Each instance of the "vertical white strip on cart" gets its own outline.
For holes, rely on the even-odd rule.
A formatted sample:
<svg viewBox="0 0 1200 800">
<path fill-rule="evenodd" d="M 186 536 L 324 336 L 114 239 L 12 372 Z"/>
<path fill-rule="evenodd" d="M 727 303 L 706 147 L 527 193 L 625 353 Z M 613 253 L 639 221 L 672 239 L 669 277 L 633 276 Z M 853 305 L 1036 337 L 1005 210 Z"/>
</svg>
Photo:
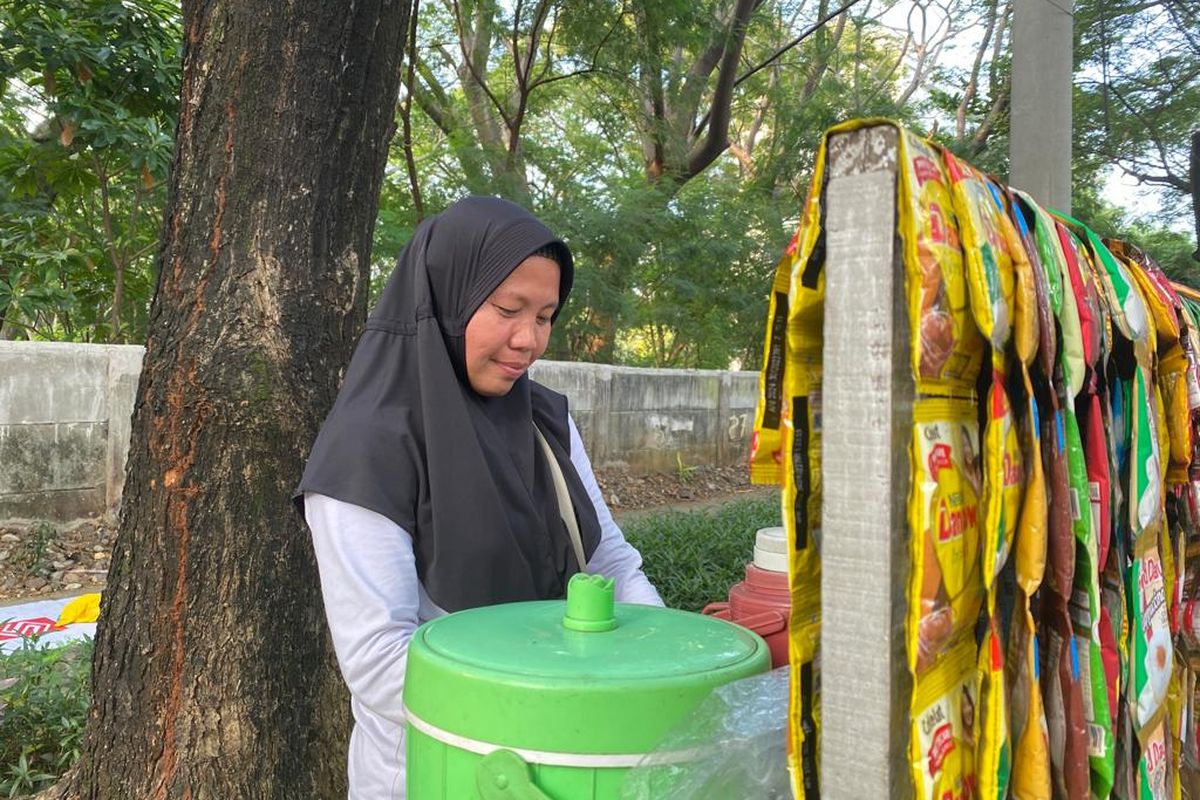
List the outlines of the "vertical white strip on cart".
<svg viewBox="0 0 1200 800">
<path fill-rule="evenodd" d="M 829 141 L 826 195 L 826 307 L 824 333 L 822 583 L 821 686 L 821 799 L 910 798 L 912 791 L 907 765 L 908 711 L 911 683 L 906 669 L 904 627 L 908 565 L 906 508 L 910 477 L 909 456 L 913 398 L 904 279 L 896 222 L 897 130 L 886 125 L 835 135 Z"/>
</svg>

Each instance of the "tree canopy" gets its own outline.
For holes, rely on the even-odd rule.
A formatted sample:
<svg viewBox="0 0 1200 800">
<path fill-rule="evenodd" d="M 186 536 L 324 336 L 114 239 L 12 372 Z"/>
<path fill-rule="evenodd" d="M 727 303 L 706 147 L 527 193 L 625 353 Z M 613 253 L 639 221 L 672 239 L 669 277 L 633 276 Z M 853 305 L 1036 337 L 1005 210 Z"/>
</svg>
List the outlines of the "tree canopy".
<svg viewBox="0 0 1200 800">
<path fill-rule="evenodd" d="M 377 288 L 418 221 L 466 193 L 499 194 L 527 205 L 563 234 L 578 254 L 577 293 L 555 329 L 551 357 L 682 367 L 757 366 L 768 277 L 797 220 L 819 134 L 835 121 L 856 116 L 887 116 L 923 131 L 1002 178 L 1007 173 L 1012 0 L 703 0 L 602 0 L 429 0 L 418 5 L 396 107 L 396 129 L 382 192 L 372 275 Z M 0 317 L 0 336 L 92 341 L 143 341 L 180 77 L 178 9 L 168 0 L 51 0 L 36 4 L 0 0 Z M 1200 126 L 1200 41 L 1194 4 L 1181 0 L 1142 3 L 1083 0 L 1076 4 L 1075 208 L 1103 233 L 1141 241 L 1175 278 L 1199 284 L 1192 259 L 1190 137 Z M 1142 184 L 1123 198 L 1102 191 L 1114 171 Z"/>
</svg>

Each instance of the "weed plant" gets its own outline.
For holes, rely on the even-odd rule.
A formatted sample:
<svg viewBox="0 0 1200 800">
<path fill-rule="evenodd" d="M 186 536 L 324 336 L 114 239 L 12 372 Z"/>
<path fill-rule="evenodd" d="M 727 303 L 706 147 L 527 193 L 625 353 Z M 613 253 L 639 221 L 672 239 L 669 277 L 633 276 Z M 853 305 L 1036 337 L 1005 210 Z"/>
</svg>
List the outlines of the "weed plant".
<svg viewBox="0 0 1200 800">
<path fill-rule="evenodd" d="M 21 649 L 0 657 L 0 797 L 15 797 L 33 793 L 50 785 L 78 759 L 89 701 L 91 664 L 93 644 L 90 638 L 58 647 L 38 647 L 36 639 L 27 639 Z"/>
<path fill-rule="evenodd" d="M 627 539 L 642 553 L 644 571 L 669 607 L 697 612 L 710 602 L 725 600 L 731 586 L 744 578 L 744 565 L 753 558 L 755 534 L 757 528 L 781 524 L 778 499 L 750 499 L 732 502 L 710 510 L 685 512 L 669 511 L 640 518 L 623 525 Z"/>
</svg>

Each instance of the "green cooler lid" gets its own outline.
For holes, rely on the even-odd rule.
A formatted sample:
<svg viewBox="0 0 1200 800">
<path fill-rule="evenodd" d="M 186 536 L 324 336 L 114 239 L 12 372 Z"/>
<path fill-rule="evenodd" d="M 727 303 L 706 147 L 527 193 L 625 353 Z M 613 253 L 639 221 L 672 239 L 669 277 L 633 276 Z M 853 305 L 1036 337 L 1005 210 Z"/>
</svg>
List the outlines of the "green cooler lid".
<svg viewBox="0 0 1200 800">
<path fill-rule="evenodd" d="M 409 648 L 404 702 L 409 724 L 445 741 L 462 740 L 549 752 L 615 754 L 645 754 L 715 687 L 769 669 L 769 651 L 763 639 L 747 629 L 716 618 L 658 607 L 613 603 L 613 581 L 602 576 L 578 574 L 570 580 L 567 600 L 516 603 L 466 610 L 431 621 L 417 629 Z"/>
</svg>

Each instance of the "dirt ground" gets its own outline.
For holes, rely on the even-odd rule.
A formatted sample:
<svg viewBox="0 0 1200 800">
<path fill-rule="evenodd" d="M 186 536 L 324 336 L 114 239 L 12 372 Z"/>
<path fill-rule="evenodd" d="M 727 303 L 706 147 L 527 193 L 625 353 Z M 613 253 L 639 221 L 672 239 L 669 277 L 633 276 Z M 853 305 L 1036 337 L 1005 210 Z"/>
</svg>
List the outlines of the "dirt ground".
<svg viewBox="0 0 1200 800">
<path fill-rule="evenodd" d="M 115 531 L 115 520 L 100 518 L 60 526 L 43 522 L 18 526 L 0 526 L 0 602 L 103 587 L 110 564 Z M 617 521 L 662 508 L 687 509 L 706 506 L 771 491 L 749 485 L 744 465 L 727 467 L 695 466 L 684 471 L 641 475 L 620 469 L 597 469 L 597 479 Z"/>
</svg>

